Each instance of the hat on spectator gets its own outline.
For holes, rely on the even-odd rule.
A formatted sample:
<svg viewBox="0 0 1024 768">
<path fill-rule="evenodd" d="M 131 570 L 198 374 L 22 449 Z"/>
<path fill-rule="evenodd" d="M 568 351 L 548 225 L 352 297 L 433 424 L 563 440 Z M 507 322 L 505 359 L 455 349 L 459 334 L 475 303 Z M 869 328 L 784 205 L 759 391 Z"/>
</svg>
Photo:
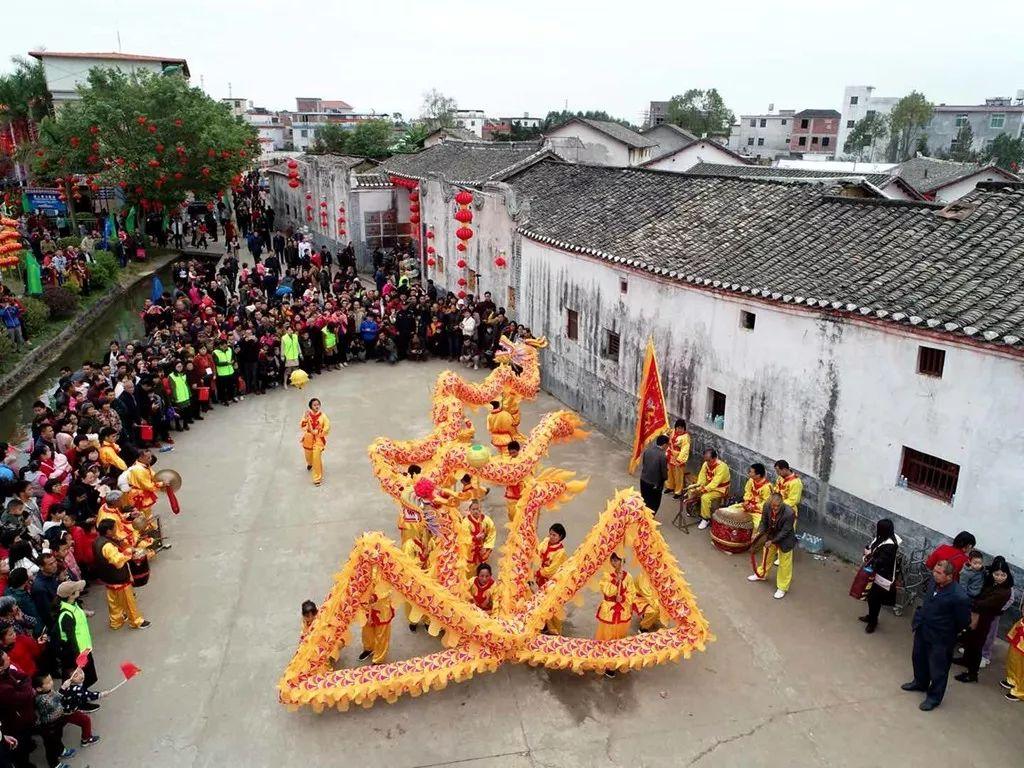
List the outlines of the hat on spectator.
<svg viewBox="0 0 1024 768">
<path fill-rule="evenodd" d="M 65 599 L 69 598 L 85 589 L 86 583 L 84 580 L 76 581 L 68 581 L 65 581 L 58 585 L 57 592 L 58 597 Z"/>
</svg>

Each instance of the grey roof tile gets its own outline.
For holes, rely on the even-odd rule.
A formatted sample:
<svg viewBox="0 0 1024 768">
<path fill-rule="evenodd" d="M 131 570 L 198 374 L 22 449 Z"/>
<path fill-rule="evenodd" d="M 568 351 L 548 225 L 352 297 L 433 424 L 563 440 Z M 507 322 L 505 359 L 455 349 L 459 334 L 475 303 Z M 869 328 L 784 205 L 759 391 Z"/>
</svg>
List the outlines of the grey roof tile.
<svg viewBox="0 0 1024 768">
<path fill-rule="evenodd" d="M 832 179 L 860 177 L 877 186 L 884 183 L 890 178 L 890 174 L 881 173 L 867 174 L 826 170 L 814 170 L 791 168 L 783 168 L 755 165 L 732 165 L 707 163 L 701 162 L 686 171 L 687 174 L 709 176 L 726 176 L 748 178 L 779 179 L 808 179 L 827 178 Z"/>
<path fill-rule="evenodd" d="M 657 146 L 658 142 L 648 138 L 625 126 L 618 123 L 579 117 L 574 117 L 555 127 L 552 131 L 574 122 L 580 122 L 633 148 L 644 148 Z"/>
<path fill-rule="evenodd" d="M 479 185 L 488 180 L 499 178 L 505 172 L 519 165 L 542 150 L 542 142 L 465 142 L 449 140 L 416 153 L 395 155 L 382 163 L 384 171 L 398 175 L 421 179 L 432 173 L 437 173 L 449 182 Z"/>
</svg>

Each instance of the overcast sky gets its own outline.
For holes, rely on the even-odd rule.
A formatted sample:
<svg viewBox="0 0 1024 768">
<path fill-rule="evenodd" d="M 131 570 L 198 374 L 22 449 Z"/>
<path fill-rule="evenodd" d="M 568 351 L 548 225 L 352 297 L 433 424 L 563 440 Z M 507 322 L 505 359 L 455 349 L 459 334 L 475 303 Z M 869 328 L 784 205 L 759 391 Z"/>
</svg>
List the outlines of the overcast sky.
<svg viewBox="0 0 1024 768">
<path fill-rule="evenodd" d="M 455 98 L 460 107 L 484 109 L 489 116 L 542 115 L 553 109 L 601 109 L 639 124 L 650 100 L 668 98 L 691 87 L 717 87 L 736 114 L 776 108 L 839 108 L 845 84 L 875 85 L 879 95 L 902 95 L 916 87 L 937 103 L 979 103 L 987 96 L 1010 95 L 1024 88 L 1024 3 L 1017 0 L 861 0 L 835 3 L 777 2 L 686 3 L 674 0 L 631 2 L 520 0 L 505 3 L 434 0 L 376 2 L 187 0 L 165 3 L 94 0 L 84 3 L 61 1 L 51 4 L 20 2 L 5 8 L 0 64 L 39 45 L 53 51 L 116 51 L 118 29 L 123 52 L 187 58 L 194 83 L 216 97 L 247 97 L 260 107 L 295 109 L 295 95 L 347 100 L 357 110 L 418 115 L 424 91 L 434 87 Z"/>
</svg>

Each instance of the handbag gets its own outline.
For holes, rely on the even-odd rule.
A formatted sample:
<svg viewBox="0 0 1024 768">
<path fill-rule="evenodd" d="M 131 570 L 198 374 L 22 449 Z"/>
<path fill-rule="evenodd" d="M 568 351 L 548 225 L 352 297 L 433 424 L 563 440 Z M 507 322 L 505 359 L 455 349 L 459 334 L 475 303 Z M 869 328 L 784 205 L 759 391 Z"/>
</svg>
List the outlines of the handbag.
<svg viewBox="0 0 1024 768">
<path fill-rule="evenodd" d="M 875 573 L 873 581 L 881 588 L 887 590 L 887 591 L 891 589 L 893 582 L 893 580 L 886 578 L 880 574 Z"/>
<path fill-rule="evenodd" d="M 852 598 L 859 600 L 864 600 L 870 587 L 872 582 L 873 572 L 869 566 L 862 565 L 855 575 L 850 587 L 849 594 Z"/>
</svg>

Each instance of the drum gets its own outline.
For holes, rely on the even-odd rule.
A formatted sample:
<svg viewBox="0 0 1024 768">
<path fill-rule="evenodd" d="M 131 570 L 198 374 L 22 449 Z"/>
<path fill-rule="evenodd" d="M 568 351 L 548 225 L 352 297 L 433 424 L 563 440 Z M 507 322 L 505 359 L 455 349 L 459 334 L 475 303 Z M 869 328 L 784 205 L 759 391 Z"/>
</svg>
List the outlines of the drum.
<svg viewBox="0 0 1024 768">
<path fill-rule="evenodd" d="M 140 558 L 132 559 L 129 563 L 129 567 L 133 580 L 133 585 L 138 588 L 147 584 L 150 576 L 150 568 L 148 558 L 144 556 Z"/>
<path fill-rule="evenodd" d="M 735 506 L 720 508 L 712 513 L 711 536 L 713 545 L 722 551 L 733 553 L 745 552 L 750 546 L 753 534 L 751 515 L 743 510 L 742 506 Z"/>
<path fill-rule="evenodd" d="M 205 386 L 197 388 L 198 396 L 198 400 L 201 402 L 208 402 L 210 398 L 210 388 Z"/>
<path fill-rule="evenodd" d="M 145 443 L 151 441 L 153 438 L 154 432 L 152 426 L 148 424 L 140 424 L 138 427 L 140 440 Z"/>
</svg>

